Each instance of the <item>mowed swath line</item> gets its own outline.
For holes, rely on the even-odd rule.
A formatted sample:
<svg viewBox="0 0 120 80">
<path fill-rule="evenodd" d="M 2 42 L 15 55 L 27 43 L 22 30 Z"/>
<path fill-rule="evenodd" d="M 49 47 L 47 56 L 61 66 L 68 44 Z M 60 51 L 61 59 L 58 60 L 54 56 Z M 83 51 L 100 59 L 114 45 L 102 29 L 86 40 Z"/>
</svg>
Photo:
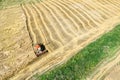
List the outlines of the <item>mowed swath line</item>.
<svg viewBox="0 0 120 80">
<path fill-rule="evenodd" d="M 49 12 L 46 11 L 49 11 L 45 9 L 42 5 L 36 4 L 34 6 L 36 10 L 40 10 L 38 11 L 43 12 L 43 10 L 45 14 L 48 14 L 43 16 L 45 16 L 47 20 L 50 20 L 47 22 L 47 26 L 49 22 L 49 28 L 52 33 L 52 35 L 55 35 L 53 36 L 55 40 L 59 41 L 59 45 L 63 45 L 62 39 L 61 39 L 60 35 L 56 29 L 55 25 L 56 27 L 55 23 L 54 25 L 55 21 L 52 16 L 51 16 Z"/>
<path fill-rule="evenodd" d="M 109 10 L 104 6 L 105 5 L 99 2 L 97 2 L 96 5 L 100 5 L 98 6 L 100 10 L 102 10 L 106 14 L 106 16 L 108 16 L 108 18 L 112 17 L 111 13 L 109 13 Z M 100 6 L 100 7 L 99 6 Z"/>
<path fill-rule="evenodd" d="M 51 5 L 53 5 L 57 7 L 58 9 L 59 10 L 65 14 L 73 23 L 75 25 L 74 28 L 75 26 L 77 30 L 76 33 L 79 32 L 81 35 L 83 33 L 81 29 L 80 31 L 80 26 L 82 26 L 82 24 L 79 25 L 77 21 L 75 21 L 75 17 L 70 14 L 69 13 L 69 12 L 64 9 L 56 4 L 56 3 L 51 2 Z"/>
<path fill-rule="evenodd" d="M 51 6 L 48 7 L 51 8 L 53 12 L 57 15 L 58 15 L 59 18 L 60 16 L 61 21 L 60 22 L 64 25 L 64 29 L 73 37 L 77 36 L 78 35 L 76 30 L 75 29 L 74 24 L 73 26 L 73 22 L 70 22 L 70 20 L 65 14 L 61 12 L 62 11 L 57 8 L 58 7 L 53 6 L 55 5 L 47 4 Z"/>
<path fill-rule="evenodd" d="M 109 18 L 109 17 L 101 8 L 101 6 L 104 6 L 102 5 L 98 2 L 94 3 L 90 2 L 92 7 L 94 7 L 101 15 L 103 19 L 104 20 Z M 99 6 L 98 7 L 98 5 L 99 5 Z"/>
<path fill-rule="evenodd" d="M 69 1 L 68 3 L 70 3 L 68 4 L 72 6 L 70 7 L 72 7 L 78 11 L 79 11 L 81 15 L 85 16 L 89 21 L 88 20 L 89 25 L 90 25 L 95 28 L 96 28 L 97 25 L 94 23 L 92 21 L 89 17 L 90 16 L 86 15 L 87 14 L 82 11 L 81 12 L 81 8 L 77 6 L 73 3 Z"/>
<path fill-rule="evenodd" d="M 106 8 L 102 3 L 98 2 L 97 1 L 96 5 L 98 8 L 98 9 L 102 11 L 105 15 L 103 15 L 104 17 L 108 19 L 108 18 L 112 17 L 111 16 L 108 11 L 110 10 L 106 10 Z"/>
<path fill-rule="evenodd" d="M 70 34 L 69 35 L 65 29 L 64 31 L 64 27 L 66 27 L 59 21 L 61 21 L 58 15 L 55 15 L 53 11 L 52 13 L 52 10 L 48 7 L 46 7 L 48 6 L 43 3 L 41 3 L 49 12 L 50 10 L 50 12 L 55 20 L 56 20 L 59 26 L 55 28 L 59 29 L 59 33 L 61 37 L 64 41 L 64 43 L 68 42 L 68 41 L 72 40 L 72 36 Z"/>
<path fill-rule="evenodd" d="M 84 0 L 82 3 L 86 9 L 88 9 L 87 13 L 92 17 L 94 21 L 95 21 L 99 24 L 103 23 L 102 22 L 100 19 L 93 17 L 96 15 L 92 13 L 94 12 L 91 11 L 95 11 L 94 10 L 93 6 L 92 8 L 90 4 L 86 4 Z M 88 5 L 89 5 L 89 6 L 88 7 Z"/>
<path fill-rule="evenodd" d="M 62 35 L 63 39 L 64 39 L 68 38 L 69 39 L 67 40 L 72 39 L 72 35 L 71 34 L 66 31 L 68 30 L 65 30 L 65 25 L 61 22 L 62 18 L 61 20 L 61 15 L 56 15 L 52 10 L 54 9 L 50 9 L 47 5 L 49 4 L 44 4 L 46 3 L 43 4 L 46 8 L 47 9 L 50 11 L 51 11 L 52 14 L 57 22 L 60 26 L 57 28 L 60 28 L 59 31 L 60 29 L 62 34 L 63 32 L 64 38 Z"/>
<path fill-rule="evenodd" d="M 26 4 L 28 5 L 25 5 L 27 10 L 28 10 L 29 13 L 31 17 L 32 27 L 34 28 L 32 28 L 36 36 L 36 40 L 38 40 L 35 42 L 40 43 L 44 43 L 42 39 L 45 39 L 43 38 L 42 38 L 40 34 L 41 34 L 41 32 L 39 28 L 41 26 L 37 24 L 40 23 L 38 21 L 36 15 L 35 17 L 36 14 L 34 10 L 32 9 L 30 4 Z"/>
<path fill-rule="evenodd" d="M 116 0 L 114 1 L 114 5 L 116 5 L 119 9 L 120 2 L 119 4 L 119 0 L 118 1 Z M 112 1 L 111 2 L 112 4 Z"/>
<path fill-rule="evenodd" d="M 94 28 L 95 28 L 93 24 L 92 26 L 91 23 L 87 16 L 83 15 L 85 14 L 81 12 L 83 11 L 78 10 L 72 6 L 72 5 L 69 1 L 63 0 L 65 1 L 60 1 L 67 4 L 65 5 L 67 5 L 74 11 L 76 15 L 82 19 L 84 23 L 85 22 L 86 23 L 85 26 L 90 26 L 86 28 L 89 28 L 87 29 Z"/>
<path fill-rule="evenodd" d="M 77 7 L 78 7 L 80 8 L 76 10 L 81 11 L 82 15 L 83 13 L 84 15 L 85 16 L 89 19 L 90 23 L 96 27 L 99 25 L 86 11 L 89 10 L 85 8 L 85 6 L 80 3 L 77 3 Z M 75 7 L 76 3 L 72 1 L 68 1 L 72 4 L 70 5 L 75 5 L 72 7 Z M 82 5 L 83 6 L 78 6 L 78 4 Z"/>
<path fill-rule="evenodd" d="M 101 24 L 103 21 L 101 21 L 99 18 L 97 18 L 97 15 L 95 19 L 94 16 L 95 14 L 93 14 L 92 9 L 94 10 L 94 8 L 90 7 L 90 5 L 88 6 L 88 4 L 85 3 L 85 2 L 82 2 L 82 3 L 85 6 L 85 8 L 87 8 L 89 11 L 87 12 L 92 18 L 94 20 L 94 23 L 96 23 L 96 24 Z M 90 12 L 89 12 L 90 11 Z"/>
<path fill-rule="evenodd" d="M 112 15 L 116 13 L 113 13 L 112 9 L 107 7 L 106 5 L 105 7 L 106 3 L 105 3 L 101 0 L 99 1 L 100 3 L 99 4 L 101 5 L 101 9 L 108 15 L 111 17 L 114 16 Z M 111 15 L 111 13 L 112 13 L 112 14 Z"/>
<path fill-rule="evenodd" d="M 79 26 L 78 28 L 80 32 L 81 30 L 83 33 L 86 32 L 85 25 L 81 19 L 77 16 L 75 16 L 77 15 L 73 13 L 69 8 L 62 4 L 57 1 L 53 1 L 51 2 L 57 4 L 55 5 L 62 8 L 60 9 L 65 9 L 63 10 L 70 14 L 72 18 L 76 21 Z"/>
<path fill-rule="evenodd" d="M 105 0 L 103 0 L 105 4 L 108 4 L 110 6 L 107 6 L 107 10 L 108 8 L 110 12 L 112 15 L 117 15 L 117 12 L 119 12 L 117 8 L 119 8 L 115 6 L 109 2 Z"/>
<path fill-rule="evenodd" d="M 86 31 L 90 30 L 88 24 L 87 26 L 87 22 L 85 21 L 83 20 L 85 19 L 83 19 L 77 15 L 76 14 L 74 10 L 71 9 L 73 8 L 71 8 L 67 5 L 60 1 L 56 1 L 63 5 L 67 8 L 69 9 L 67 10 L 70 10 L 74 16 L 75 16 L 77 20 L 83 24 L 83 27 L 85 31 Z"/>
<path fill-rule="evenodd" d="M 85 11 L 88 15 L 89 16 L 90 16 L 93 22 L 97 24 L 101 24 L 100 23 L 97 19 L 96 21 L 96 17 L 95 19 L 93 14 L 90 14 L 93 12 L 90 12 L 94 9 L 88 7 L 87 4 L 86 5 L 84 1 L 80 1 L 80 2 L 77 3 L 83 3 L 81 4 L 85 7 L 82 9 L 85 9 Z"/>
<path fill-rule="evenodd" d="M 114 0 L 110 1 L 112 0 L 108 1 L 110 0 L 105 1 L 107 0 L 100 0 L 104 2 L 101 2 L 107 5 L 110 5 L 108 6 L 112 8 L 109 8 L 110 10 L 113 9 L 114 10 L 115 8 L 115 10 L 119 8 L 120 7 L 116 7 L 114 4 L 116 3 L 112 1 Z M 117 10 L 117 12 L 118 12 L 118 11 Z"/>
<path fill-rule="evenodd" d="M 55 31 L 53 27 L 55 25 L 51 25 L 50 22 L 52 22 L 51 19 L 52 21 L 52 17 L 44 15 L 45 14 L 49 15 L 50 14 L 45 12 L 47 11 L 39 4 L 38 5 L 36 4 L 32 4 L 34 8 L 38 13 L 43 12 L 44 12 L 43 15 L 44 18 L 47 18 L 43 20 L 45 20 L 44 23 L 45 21 L 48 27 L 50 32 L 51 32 L 53 39 L 53 41 L 54 39 L 56 43 L 57 41 L 57 44 L 62 46 L 62 41 L 61 43 L 60 39 L 56 33 L 56 29 Z M 49 22 L 49 20 L 50 20 L 50 21 Z M 47 36 L 47 35 L 46 34 L 46 36 Z"/>
<path fill-rule="evenodd" d="M 119 9 L 120 5 L 120 1 L 116 1 L 118 2 L 114 1 L 108 0 L 106 1 L 110 3 L 113 5 L 112 8 L 114 6 L 116 10 L 117 8 L 118 13 L 120 11 L 120 7 Z"/>
<path fill-rule="evenodd" d="M 32 4 L 34 9 L 37 13 L 38 15 L 39 13 L 38 17 L 39 15 L 39 18 L 41 21 L 44 27 L 41 29 L 44 29 L 44 33 L 46 37 L 47 41 L 46 45 L 47 43 L 48 45 L 45 46 L 49 46 L 50 50 L 52 51 L 59 47 L 61 44 L 60 42 L 53 38 L 52 32 L 53 33 L 48 27 L 49 27 L 47 22 L 46 17 L 44 12 L 39 9 L 41 8 L 39 8 L 35 5 Z M 48 44 L 48 43 L 49 43 L 50 44 Z"/>
<path fill-rule="evenodd" d="M 71 17 L 66 16 L 66 12 L 65 14 L 55 6 L 49 3 L 46 5 L 49 5 L 49 9 L 50 7 L 51 9 L 54 13 L 60 17 L 61 17 L 61 21 L 64 25 L 65 26 L 64 29 L 70 34 L 75 37 L 76 36 L 78 35 L 76 29 L 75 31 L 75 26 L 74 28 L 75 24 L 74 26 L 73 23 L 71 19 L 70 20 Z M 46 3 L 47 3 L 47 2 L 46 1 Z"/>
<path fill-rule="evenodd" d="M 94 3 L 90 1 L 89 2 L 85 2 L 86 5 L 87 5 L 87 7 L 93 9 L 93 11 L 97 12 L 98 14 L 95 13 L 93 12 L 93 15 L 96 15 L 98 17 L 98 20 L 101 24 L 105 19 L 101 16 L 102 15 L 98 8 L 97 8 L 96 3 Z M 88 3 L 90 3 L 88 4 Z M 98 15 L 98 14 L 100 14 Z M 99 16 L 100 15 L 100 16 Z"/>
<path fill-rule="evenodd" d="M 26 23 L 30 36 L 32 39 L 33 44 L 35 44 L 37 40 L 36 41 L 36 36 L 32 28 L 32 27 L 30 19 L 31 18 L 29 14 L 28 13 L 28 12 L 24 6 L 23 4 L 22 6 L 21 6 L 26 16 Z"/>
<path fill-rule="evenodd" d="M 64 19 L 61 20 L 66 20 L 67 19 L 69 23 L 66 23 L 67 21 L 62 21 L 65 25 L 68 25 L 70 23 L 71 24 L 71 26 L 74 26 L 73 28 L 69 28 L 71 32 L 71 31 L 75 34 L 78 32 L 78 27 L 79 25 L 76 24 L 76 22 L 74 21 L 71 16 L 69 16 L 69 14 L 64 11 L 65 11 L 58 7 L 58 6 L 56 6 L 55 4 L 52 4 L 52 3 L 48 1 L 49 2 L 48 5 L 51 5 L 51 7 L 53 7 L 53 9 L 56 13 L 60 13 L 60 14 L 58 14 L 60 16 L 61 15 L 62 18 L 64 17 Z M 67 26 L 65 27 L 66 30 L 66 27 L 69 27 L 69 26 Z M 71 23 L 70 22 L 71 22 Z M 82 33 L 82 32 L 81 33 Z"/>
<path fill-rule="evenodd" d="M 37 38 L 40 39 L 41 39 L 39 43 L 46 43 L 47 42 L 45 37 L 46 37 L 44 34 L 43 30 L 41 26 L 43 26 L 40 24 L 42 24 L 38 17 L 39 17 L 37 13 L 36 13 L 34 9 L 33 11 L 32 5 L 29 4 L 28 9 L 29 7 L 31 11 L 32 9 L 32 14 L 34 17 L 35 22 L 36 26 L 35 24 L 37 31 L 38 29 L 38 34 L 39 34 L 41 38 Z"/>
<path fill-rule="evenodd" d="M 86 1 L 83 1 L 84 5 L 89 10 L 88 12 L 91 12 L 89 13 L 93 18 L 97 22 L 101 24 L 104 21 L 100 19 L 98 15 L 95 14 L 94 12 L 96 11 L 93 5 L 93 6 L 90 4 L 90 1 L 88 1 L 86 2 Z M 97 19 L 96 17 L 98 17 Z M 96 17 L 93 16 L 96 16 Z M 89 4 L 88 3 L 89 3 Z M 99 18 L 99 19 L 98 18 Z"/>
<path fill-rule="evenodd" d="M 88 19 L 92 22 L 90 22 L 93 26 L 98 27 L 99 25 L 99 23 L 94 20 L 89 14 L 88 12 L 87 14 L 88 9 L 84 7 L 81 7 L 84 5 L 82 4 L 83 5 L 78 7 L 81 9 L 77 9 L 78 11 L 81 10 L 84 14 L 87 18 L 88 16 Z M 76 4 L 80 4 L 80 2 L 78 2 L 68 1 L 72 3 L 71 4 L 75 5 Z M 73 7 L 75 7 L 74 5 Z"/>
<path fill-rule="evenodd" d="M 38 33 L 39 34 L 36 28 L 35 21 L 34 22 L 35 18 L 33 16 L 32 11 L 30 11 L 28 7 L 26 6 L 28 5 L 24 5 L 24 9 L 25 7 L 30 17 L 30 21 L 31 25 L 32 29 L 31 27 L 32 30 L 35 34 L 36 40 L 34 43 L 36 43 L 34 44 L 38 43 L 38 38 L 37 40 L 38 35 L 36 35 Z"/>
<path fill-rule="evenodd" d="M 113 11 L 116 16 L 118 11 L 119 13 L 119 7 L 115 6 L 113 1 L 111 4 L 111 1 L 107 0 L 108 1 L 104 0 L 105 3 L 109 5 L 109 10 L 110 8 L 112 12 Z"/>
<path fill-rule="evenodd" d="M 47 44 L 49 42 L 51 43 L 49 44 L 49 48 L 53 48 L 50 51 L 56 50 L 55 49 L 59 48 L 59 46 L 63 45 L 60 42 L 58 42 L 59 40 L 57 40 L 58 38 L 57 38 L 57 35 L 55 35 L 55 33 L 53 33 L 54 32 L 53 29 L 51 30 L 51 28 L 50 25 L 48 24 L 49 22 L 46 21 L 43 21 L 46 22 L 46 23 L 52 34 L 52 36 L 54 38 L 54 40 L 50 40 L 50 38 L 47 38 L 47 40 L 49 40 L 49 41 L 46 41 L 45 44 Z M 34 11 L 36 11 L 37 16 L 40 18 L 39 13 L 38 12 L 39 10 L 36 10 L 37 9 L 36 6 L 34 4 L 31 4 L 34 7 L 30 9 L 33 9 L 34 8 Z M 43 25 L 41 25 L 39 27 L 41 27 L 40 29 L 44 29 L 44 28 L 42 28 Z M 45 37 L 49 37 L 49 35 L 43 36 L 44 39 Z M 49 20 L 49 17 L 46 17 L 47 19 L 46 20 Z M 41 36 L 46 33 L 41 34 Z M 39 23 L 42 21 L 39 21 Z M 42 10 L 41 12 L 43 12 Z M 54 26 L 54 25 L 51 25 Z M 44 30 L 43 31 L 44 32 Z M 45 17 L 44 17 L 45 18 Z M 37 19 L 37 18 L 36 18 Z M 40 20 L 40 19 L 39 19 Z M 42 24 L 42 23 L 41 23 Z M 56 43 L 57 42 L 57 43 Z"/>
<path fill-rule="evenodd" d="M 88 17 L 89 15 L 89 17 L 92 21 L 94 23 L 98 26 L 99 26 L 100 22 L 95 19 L 92 14 L 91 9 L 92 8 L 88 8 L 88 7 L 85 3 L 81 1 L 81 2 L 78 3 L 82 3 L 84 7 L 84 8 L 81 7 L 83 11 L 84 9 L 84 13 L 85 12 Z M 90 12 L 91 12 L 91 13 L 90 14 Z"/>
<path fill-rule="evenodd" d="M 30 8 L 33 8 L 36 13 L 35 15 L 39 17 L 35 18 L 38 19 L 38 23 L 40 24 L 39 27 L 41 34 L 39 34 L 43 37 L 44 41 L 43 42 L 46 46 L 48 49 L 50 53 L 52 50 L 51 46 L 47 45 L 50 43 L 51 39 L 49 36 L 46 35 L 48 35 L 45 27 L 44 28 L 44 23 L 43 23 L 41 18 L 40 20 L 41 17 L 38 12 L 34 9 L 34 5 L 32 3 L 31 5 L 32 7 Z M 41 42 L 40 41 L 40 43 L 41 43 Z"/>
<path fill-rule="evenodd" d="M 59 0 L 59 2 L 67 6 L 68 7 L 70 7 L 70 10 L 75 12 L 73 13 L 76 14 L 79 18 L 80 16 L 81 20 L 85 23 L 86 30 L 91 30 L 89 29 L 94 28 L 89 22 L 89 20 L 78 11 L 70 5 L 69 6 L 69 1 L 64 0 L 64 1 Z"/>
<path fill-rule="evenodd" d="M 106 8 L 108 12 L 111 16 L 115 15 L 116 15 L 116 12 L 114 12 L 114 8 L 111 6 L 112 7 L 109 6 Z M 111 5 L 110 3 L 109 5 Z M 91 1 L 91 3 L 92 3 L 92 2 Z M 112 14 L 113 15 L 111 15 L 111 14 Z"/>
<path fill-rule="evenodd" d="M 40 28 L 41 26 L 40 31 L 41 29 L 42 33 L 41 35 L 45 38 L 42 38 L 46 41 L 45 42 L 44 44 L 48 44 L 50 42 L 51 38 L 50 39 L 48 35 L 47 37 L 48 34 L 46 28 L 45 26 L 44 28 L 44 22 L 42 18 L 41 19 L 41 14 L 37 12 L 36 9 L 33 10 L 36 11 L 36 14 L 38 17 L 39 23 L 41 23 L 41 24 Z M 51 53 L 52 49 L 49 45 L 48 45 L 45 46 L 49 48 L 48 49 Z M 34 9 L 35 7 L 33 6 L 35 5 L 31 4 Z"/>
<path fill-rule="evenodd" d="M 119 7 L 120 5 L 120 1 L 118 0 L 119 1 L 115 0 L 114 1 L 108 0 L 110 3 L 115 4 L 113 5 L 117 7 L 116 8 L 120 9 Z"/>
</svg>

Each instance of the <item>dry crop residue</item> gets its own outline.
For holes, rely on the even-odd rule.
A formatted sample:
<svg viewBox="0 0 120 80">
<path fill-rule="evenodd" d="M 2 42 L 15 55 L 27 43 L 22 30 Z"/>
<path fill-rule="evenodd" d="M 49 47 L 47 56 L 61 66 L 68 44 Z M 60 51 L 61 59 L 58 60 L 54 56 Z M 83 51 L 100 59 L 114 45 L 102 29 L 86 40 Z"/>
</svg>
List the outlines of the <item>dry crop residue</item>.
<svg viewBox="0 0 120 80">
<path fill-rule="evenodd" d="M 9 16 L 4 16 L 0 15 L 0 20 L 4 21 L 2 22 L 1 29 L 4 27 L 4 22 L 7 22 L 1 18 L 8 17 L 9 18 L 8 22 L 5 24 L 10 24 L 5 26 L 10 27 L 11 30 L 15 25 L 15 31 L 11 31 L 15 34 L 9 34 L 11 37 L 16 39 L 19 38 L 19 43 L 17 40 L 16 42 L 12 47 L 17 46 L 17 44 L 16 43 L 20 44 L 20 48 L 19 46 L 18 49 L 14 48 L 15 49 L 13 50 L 17 52 L 12 52 L 10 53 L 14 58 L 11 59 L 15 61 L 15 66 L 11 65 L 9 61 L 10 58 L 6 57 L 6 61 L 8 64 L 12 66 L 10 70 L 11 73 L 17 73 L 12 76 L 12 74 L 9 74 L 11 80 L 19 80 L 28 79 L 33 75 L 38 72 L 41 74 L 57 65 L 61 64 L 63 63 L 74 55 L 81 49 L 105 33 L 113 28 L 119 23 L 120 23 L 120 14 L 119 1 L 115 0 L 106 0 L 108 1 L 102 0 L 83 0 L 85 1 L 73 0 L 47 0 L 40 2 L 36 2 L 28 4 L 23 4 L 17 8 L 10 8 L 11 11 L 7 11 L 10 9 L 2 10 L 5 14 L 9 14 Z M 44 43 L 49 51 L 50 52 L 44 55 L 43 55 L 39 58 L 35 59 L 36 57 L 31 46 L 37 43 Z M 7 77 L 6 74 L 1 73 L 1 78 Z M 5 64 L 1 64 L 1 69 L 6 68 L 4 69 L 8 69 L 3 65 Z M 6 48 L 5 44 L 5 48 L 1 48 L 1 55 L 3 50 L 7 49 Z M 11 69 L 19 70 L 22 69 L 18 73 Z M 17 29 L 19 34 L 16 35 L 15 32 Z M 21 64 L 18 63 L 17 60 L 21 60 Z M 14 22 L 18 25 L 16 25 L 13 23 L 9 22 L 10 21 Z M 9 44 L 11 42 L 8 37 Z M 5 62 L 2 58 L 1 61 Z M 17 68 L 17 65 L 22 65 L 18 67 Z M 6 35 L 9 32 L 5 32 Z M 10 14 L 8 13 L 6 12 L 10 12 Z M 18 29 L 22 27 L 22 29 Z M 2 44 L 4 44 L 3 40 Z M 9 49 L 12 50 L 12 48 Z M 17 17 L 14 16 L 16 15 Z"/>
</svg>

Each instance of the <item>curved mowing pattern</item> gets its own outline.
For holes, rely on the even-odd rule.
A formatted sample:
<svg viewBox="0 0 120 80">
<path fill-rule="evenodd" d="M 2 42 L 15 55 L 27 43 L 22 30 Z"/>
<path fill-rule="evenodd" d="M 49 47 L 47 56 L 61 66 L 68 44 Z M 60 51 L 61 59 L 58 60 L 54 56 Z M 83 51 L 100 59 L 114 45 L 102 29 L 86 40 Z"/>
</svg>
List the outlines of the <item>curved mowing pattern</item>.
<svg viewBox="0 0 120 80">
<path fill-rule="evenodd" d="M 33 45 L 37 43 L 44 43 L 46 47 L 49 51 L 49 53 L 45 55 L 42 55 L 37 61 L 35 55 L 35 60 L 26 66 L 20 73 L 16 74 L 18 76 L 12 77 L 17 80 L 25 78 L 30 78 L 30 76 L 36 73 L 36 70 L 42 74 L 43 73 L 49 69 L 59 64 L 61 64 L 67 60 L 84 47 L 88 44 L 95 39 L 96 39 L 101 35 L 112 28 L 113 28 L 113 25 L 118 23 L 118 18 L 120 15 L 120 10 L 119 6 L 120 4 L 118 0 L 45 0 L 38 3 L 39 2 L 34 2 L 27 4 L 22 4 L 21 6 L 23 10 L 26 17 L 26 25 L 33 44 Z M 26 73 L 23 72 L 25 71 Z"/>
<path fill-rule="evenodd" d="M 38 4 L 34 3 L 22 5 L 22 7 L 25 13 L 27 20 L 28 31 L 29 31 L 31 38 L 33 42 L 33 45 L 37 43 L 44 43 L 50 51 L 52 51 L 59 48 L 61 46 L 65 45 L 70 41 L 76 37 L 77 37 L 93 29 L 97 29 L 102 22 L 111 17 L 112 17 L 113 14 L 116 15 L 118 14 L 114 11 L 118 11 L 120 10 L 117 6 L 119 5 L 113 5 L 117 3 L 115 1 L 114 4 L 110 4 L 113 2 L 109 1 L 105 1 L 105 0 L 98 2 L 97 0 L 94 4 L 92 1 L 76 1 L 68 0 L 70 1 L 62 0 L 49 0 L 48 1 L 44 1 Z M 106 6 L 109 4 L 111 6 Z M 117 4 L 119 4 L 118 2 Z"/>
</svg>

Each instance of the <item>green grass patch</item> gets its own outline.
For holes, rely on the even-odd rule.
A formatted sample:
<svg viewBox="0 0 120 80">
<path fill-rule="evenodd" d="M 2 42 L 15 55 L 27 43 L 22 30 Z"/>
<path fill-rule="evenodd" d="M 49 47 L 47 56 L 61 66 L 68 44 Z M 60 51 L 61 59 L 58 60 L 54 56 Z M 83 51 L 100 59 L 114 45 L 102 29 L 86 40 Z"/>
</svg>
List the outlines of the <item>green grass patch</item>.
<svg viewBox="0 0 120 80">
<path fill-rule="evenodd" d="M 37 79 L 35 80 L 85 80 L 86 76 L 88 76 L 89 75 L 91 71 L 93 71 L 98 63 L 104 59 L 111 56 L 112 55 L 116 54 L 114 53 L 113 53 L 115 49 L 119 47 L 120 45 L 120 25 L 119 25 L 116 27 L 111 31 L 105 34 L 100 38 L 94 42 L 90 44 L 82 50 L 76 55 L 70 59 L 67 63 L 62 65 L 51 71 L 49 71 L 44 74 L 40 76 L 38 75 L 40 74 L 36 74 L 34 77 Z"/>
<path fill-rule="evenodd" d="M 86 77 L 94 70 L 98 63 L 99 63 L 103 60 L 108 57 L 110 57 L 110 56 L 115 54 L 114 52 L 120 45 L 120 25 L 119 25 L 114 28 L 114 29 L 109 32 L 105 34 L 100 38 L 90 44 L 79 52 L 66 63 L 52 70 L 47 72 L 40 76 L 39 74 L 34 75 L 33 78 L 35 78 L 37 80 L 86 80 Z"/>
</svg>

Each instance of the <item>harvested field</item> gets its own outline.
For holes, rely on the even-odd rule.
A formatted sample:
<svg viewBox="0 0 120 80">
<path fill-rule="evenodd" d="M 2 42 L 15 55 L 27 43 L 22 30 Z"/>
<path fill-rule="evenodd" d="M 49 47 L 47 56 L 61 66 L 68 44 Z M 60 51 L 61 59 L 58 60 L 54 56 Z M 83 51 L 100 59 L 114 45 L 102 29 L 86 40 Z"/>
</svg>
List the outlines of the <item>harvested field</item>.
<svg viewBox="0 0 120 80">
<path fill-rule="evenodd" d="M 106 72 L 108 73 L 104 75 L 106 76 L 101 77 L 105 80 L 119 80 L 120 78 L 119 79 L 120 73 L 120 67 L 119 63 L 115 65 L 111 68 L 111 69 Z"/>
<path fill-rule="evenodd" d="M 28 4 L 22 4 L 16 7 L 11 7 L 6 9 L 0 10 L 0 36 L 3 38 L 0 38 L 1 43 L 0 44 L 0 77 L 1 79 L 20 80 L 29 79 L 30 77 L 38 72 L 42 73 L 41 74 L 57 65 L 59 65 L 65 62 L 72 57 L 72 56 L 91 42 L 95 40 L 105 33 L 113 28 L 119 23 L 120 23 L 120 10 L 119 6 L 120 4 L 118 0 L 74 0 L 45 0 L 43 1 L 37 2 L 32 2 Z M 45 54 L 38 58 L 36 58 L 35 54 L 34 56 L 33 45 L 37 43 L 44 43 L 49 52 L 49 53 Z"/>
</svg>

